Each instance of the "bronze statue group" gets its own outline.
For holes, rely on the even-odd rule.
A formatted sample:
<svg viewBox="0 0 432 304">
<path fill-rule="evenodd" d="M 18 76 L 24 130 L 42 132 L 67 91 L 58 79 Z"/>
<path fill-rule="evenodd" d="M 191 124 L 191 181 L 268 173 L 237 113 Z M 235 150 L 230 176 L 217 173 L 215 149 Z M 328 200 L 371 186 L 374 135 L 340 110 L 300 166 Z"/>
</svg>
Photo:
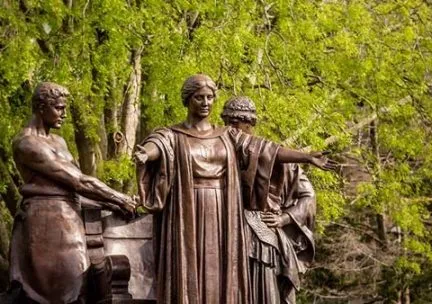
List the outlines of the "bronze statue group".
<svg viewBox="0 0 432 304">
<path fill-rule="evenodd" d="M 313 232 L 316 202 L 313 187 L 297 163 L 309 163 L 325 170 L 335 168 L 336 163 L 324 157 L 322 153 L 308 154 L 283 148 L 278 144 L 252 135 L 257 119 L 255 106 L 249 98 L 241 96 L 232 98 L 226 102 L 221 116 L 226 126 L 220 127 L 210 124 L 209 117 L 218 90 L 214 81 L 203 73 L 188 77 L 182 88 L 181 99 L 188 111 L 184 123 L 154 130 L 136 149 L 134 157 L 137 166 L 138 198 L 134 199 L 112 189 L 97 179 L 83 174 L 72 157 L 63 139 L 49 131 L 60 128 L 66 116 L 68 89 L 53 83 L 42 83 L 36 89 L 32 98 L 32 119 L 13 142 L 14 161 L 24 181 L 20 211 L 15 217 L 10 254 L 10 278 L 12 287 L 18 287 L 22 290 L 16 303 L 90 303 L 85 299 L 89 262 L 79 196 L 100 202 L 100 207 L 125 215 L 133 215 L 138 205 L 153 214 L 153 244 L 157 303 L 217 303 L 236 304 L 295 303 L 295 293 L 299 288 L 299 274 L 305 271 L 314 256 Z"/>
</svg>

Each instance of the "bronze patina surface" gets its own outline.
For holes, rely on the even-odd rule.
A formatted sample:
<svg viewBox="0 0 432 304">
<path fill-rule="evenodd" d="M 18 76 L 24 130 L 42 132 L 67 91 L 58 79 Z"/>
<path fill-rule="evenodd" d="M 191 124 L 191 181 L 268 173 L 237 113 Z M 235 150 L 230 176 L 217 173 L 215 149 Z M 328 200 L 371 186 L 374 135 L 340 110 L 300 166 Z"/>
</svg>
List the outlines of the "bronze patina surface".
<svg viewBox="0 0 432 304">
<path fill-rule="evenodd" d="M 268 197 L 264 198 L 257 202 L 248 204 L 249 210 L 244 211 L 247 224 L 246 229 L 250 246 L 249 248 L 252 303 L 273 304 L 285 303 L 290 304 L 295 304 L 295 293 L 300 287 L 299 274 L 306 270 L 306 265 L 313 260 L 315 249 L 313 235 L 316 208 L 315 195 L 312 185 L 298 164 L 279 164 L 274 165 L 271 175 Z M 238 128 L 247 133 L 252 133 L 257 120 L 255 104 L 246 96 L 239 96 L 228 100 L 221 115 L 226 125 Z M 248 169 L 242 172 L 242 181 L 246 185 L 251 173 Z"/>
<path fill-rule="evenodd" d="M 320 155 L 314 156 L 282 148 L 278 145 L 230 127 L 219 128 L 209 124 L 209 117 L 216 94 L 216 85 L 207 75 L 199 74 L 187 78 L 182 89 L 182 100 L 188 111 L 186 120 L 182 124 L 156 130 L 138 146 L 135 156 L 138 167 L 138 186 L 141 202 L 146 209 L 154 214 L 154 247 L 156 264 L 157 290 L 158 303 L 253 303 L 253 296 L 250 290 L 250 279 L 248 249 L 243 211 L 245 207 L 252 210 L 259 210 L 262 201 L 268 201 L 272 173 L 275 165 L 290 162 L 302 162 L 311 163 L 323 169 L 330 169 L 334 165 Z M 243 171 L 247 176 L 241 177 Z"/>
<path fill-rule="evenodd" d="M 23 302 L 52 303 L 85 303 L 85 290 L 90 262 L 87 249 L 84 229 L 81 213 L 80 195 L 96 201 L 98 206 L 124 213 L 133 213 L 134 203 L 131 197 L 115 191 L 97 179 L 82 173 L 71 155 L 63 138 L 51 133 L 51 129 L 60 129 L 66 117 L 67 98 L 69 94 L 67 89 L 54 83 L 44 82 L 37 87 L 32 98 L 32 117 L 29 123 L 14 140 L 13 145 L 14 160 L 24 182 L 20 190 L 23 197 L 20 210 L 15 218 L 11 243 L 10 260 L 10 280 L 14 283 L 19 282 L 23 290 Z"/>
</svg>

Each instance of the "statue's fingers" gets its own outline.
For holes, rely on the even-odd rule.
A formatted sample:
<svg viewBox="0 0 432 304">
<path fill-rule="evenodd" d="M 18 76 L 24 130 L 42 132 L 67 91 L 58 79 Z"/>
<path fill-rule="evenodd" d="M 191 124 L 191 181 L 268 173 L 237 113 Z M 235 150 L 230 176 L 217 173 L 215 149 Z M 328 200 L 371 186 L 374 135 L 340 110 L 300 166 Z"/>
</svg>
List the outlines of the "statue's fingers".
<svg viewBox="0 0 432 304">
<path fill-rule="evenodd" d="M 110 208 L 112 211 L 121 212 L 122 212 L 123 214 L 124 210 L 118 206 L 113 205 L 112 204 Z"/>
<path fill-rule="evenodd" d="M 263 222 L 267 224 L 270 224 L 275 222 L 275 220 L 273 219 L 262 219 L 262 223 Z"/>
<path fill-rule="evenodd" d="M 135 155 L 135 157 L 137 161 L 142 163 L 145 162 L 145 157 L 142 157 L 144 156 L 140 153 L 138 151 Z"/>
<path fill-rule="evenodd" d="M 333 166 L 338 166 L 341 164 L 339 162 L 331 160 L 332 161 L 328 161 L 326 164 L 326 165 Z"/>
<path fill-rule="evenodd" d="M 134 154 L 134 158 L 136 163 L 145 164 L 147 160 L 147 155 L 139 152 L 137 152 Z"/>
<path fill-rule="evenodd" d="M 263 219 L 261 220 L 273 220 L 275 218 L 274 215 L 275 214 L 262 214 L 261 218 Z"/>
<path fill-rule="evenodd" d="M 131 200 L 130 204 L 134 206 L 136 206 L 140 204 L 140 199 L 138 195 L 133 195 L 131 196 Z"/>
<path fill-rule="evenodd" d="M 125 214 L 125 210 L 119 206 L 114 204 L 108 204 L 108 209 L 112 210 L 111 211 L 120 213 L 124 215 Z"/>
<path fill-rule="evenodd" d="M 325 170 L 335 170 L 338 166 L 339 165 L 333 164 L 326 164 L 324 167 Z"/>
<path fill-rule="evenodd" d="M 269 222 L 267 223 L 266 223 L 268 227 L 272 227 L 271 228 L 279 226 L 278 225 L 278 223 L 276 222 Z"/>
<path fill-rule="evenodd" d="M 265 212 L 261 212 L 261 216 L 270 216 L 270 217 L 274 215 L 274 213 L 270 211 L 263 211 Z"/>
<path fill-rule="evenodd" d="M 273 223 L 277 221 L 277 219 L 273 217 L 271 218 L 266 218 L 264 219 L 263 217 L 262 221 L 266 223 Z"/>
<path fill-rule="evenodd" d="M 135 162 L 139 161 L 138 151 L 137 153 L 136 151 L 133 155 L 133 161 Z"/>
<path fill-rule="evenodd" d="M 142 151 L 144 151 L 144 147 L 140 145 L 136 145 L 136 149 Z"/>
</svg>

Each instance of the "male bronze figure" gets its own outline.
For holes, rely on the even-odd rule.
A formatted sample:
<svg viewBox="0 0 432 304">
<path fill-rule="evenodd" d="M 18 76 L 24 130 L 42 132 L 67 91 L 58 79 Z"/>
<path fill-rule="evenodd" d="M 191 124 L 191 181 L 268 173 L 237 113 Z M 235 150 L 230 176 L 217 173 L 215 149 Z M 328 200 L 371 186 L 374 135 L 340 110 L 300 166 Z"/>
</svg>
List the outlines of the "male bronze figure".
<svg viewBox="0 0 432 304">
<path fill-rule="evenodd" d="M 290 163 L 281 164 L 276 163 L 271 174 L 269 192 L 264 201 L 255 202 L 248 202 L 249 210 L 244 210 L 247 225 L 245 225 L 250 245 L 249 250 L 252 303 L 261 304 L 295 304 L 295 293 L 299 286 L 299 274 L 305 271 L 306 264 L 312 261 L 315 251 L 313 235 L 315 212 L 315 194 L 311 184 L 298 164 Z M 232 98 L 226 102 L 221 116 L 226 125 L 237 128 L 251 135 L 257 120 L 255 105 L 249 98 L 242 96 Z M 243 184 L 247 184 L 247 178 L 250 173 L 247 169 L 242 172 Z"/>
<path fill-rule="evenodd" d="M 103 207 L 128 214 L 134 211 L 134 203 L 132 198 L 112 189 L 96 178 L 82 174 L 62 137 L 51 133 L 51 129 L 60 129 L 66 117 L 67 98 L 70 94 L 66 88 L 54 83 L 44 82 L 37 87 L 32 98 L 32 117 L 29 123 L 15 138 L 13 144 L 14 160 L 24 182 L 20 190 L 23 197 L 20 210 L 15 218 L 11 243 L 10 260 L 10 280 L 14 286 L 17 282 L 22 286 L 23 294 L 19 303 L 85 303 L 85 287 L 89 265 L 83 222 L 81 216 L 80 196 L 98 201 Z"/>
</svg>

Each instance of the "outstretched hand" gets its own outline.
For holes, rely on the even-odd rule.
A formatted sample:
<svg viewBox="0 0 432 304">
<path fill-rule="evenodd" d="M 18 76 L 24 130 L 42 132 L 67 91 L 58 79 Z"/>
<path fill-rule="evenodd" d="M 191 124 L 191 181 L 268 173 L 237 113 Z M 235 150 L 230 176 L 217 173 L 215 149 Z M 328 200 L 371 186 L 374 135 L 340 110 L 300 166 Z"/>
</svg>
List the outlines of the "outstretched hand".
<svg viewBox="0 0 432 304">
<path fill-rule="evenodd" d="M 139 165 L 143 165 L 147 162 L 148 158 L 148 154 L 143 150 L 141 146 L 138 145 L 137 148 L 139 150 L 135 152 L 133 158 L 136 164 Z"/>
<path fill-rule="evenodd" d="M 124 209 L 128 211 L 130 213 L 135 213 L 135 212 L 137 205 L 137 201 L 136 196 L 131 196 L 133 197 L 129 197 L 125 202 Z"/>
<path fill-rule="evenodd" d="M 339 163 L 333 160 L 326 157 L 326 155 L 330 154 L 330 152 L 328 151 L 324 151 L 322 152 L 312 152 L 310 155 L 312 156 L 311 160 L 311 164 L 323 170 L 336 170 L 336 169 L 339 165 Z"/>
<path fill-rule="evenodd" d="M 137 201 L 135 196 L 129 197 L 131 196 L 125 195 L 122 201 L 121 208 L 121 210 L 120 211 L 125 218 L 125 219 L 129 220 L 135 218 L 136 216 Z"/>
</svg>

